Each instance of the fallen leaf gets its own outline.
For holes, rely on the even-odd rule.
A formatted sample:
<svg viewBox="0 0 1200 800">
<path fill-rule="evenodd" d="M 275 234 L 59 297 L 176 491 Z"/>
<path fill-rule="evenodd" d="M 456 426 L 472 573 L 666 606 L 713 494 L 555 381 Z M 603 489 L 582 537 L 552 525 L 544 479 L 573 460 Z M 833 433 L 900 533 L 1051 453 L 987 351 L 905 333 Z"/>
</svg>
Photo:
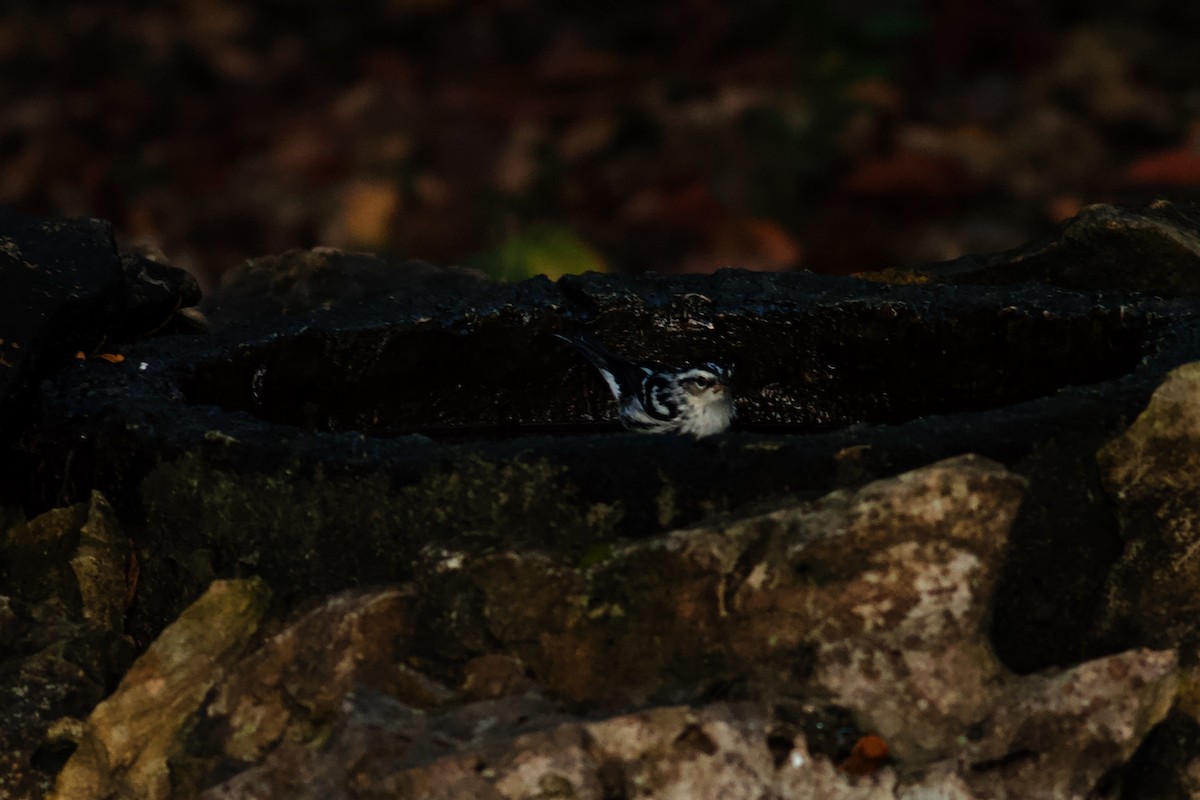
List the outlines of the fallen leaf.
<svg viewBox="0 0 1200 800">
<path fill-rule="evenodd" d="M 883 738 L 875 734 L 868 734 L 861 737 L 855 744 L 849 757 L 842 762 L 838 768 L 841 772 L 852 775 L 869 775 L 877 771 L 884 764 L 890 752 Z"/>
<path fill-rule="evenodd" d="M 386 243 L 393 223 L 400 206 L 399 188 L 394 182 L 385 180 L 365 180 L 353 182 L 342 193 L 340 215 L 344 242 L 338 243 L 361 247 L 381 247 Z"/>
<path fill-rule="evenodd" d="M 1200 149 L 1191 146 L 1150 155 L 1133 162 L 1127 169 L 1124 176 L 1127 183 L 1134 184 L 1145 184 L 1187 186 L 1200 185 Z"/>
<path fill-rule="evenodd" d="M 564 228 L 549 227 L 536 229 L 513 235 L 495 251 L 485 254 L 472 262 L 475 267 L 502 280 L 517 281 L 538 275 L 545 275 L 553 281 L 566 274 L 581 274 L 588 271 L 607 272 L 607 266 L 602 256 L 588 244 Z"/>
<path fill-rule="evenodd" d="M 851 194 L 873 197 L 905 197 L 947 198 L 962 196 L 968 191 L 969 184 L 964 166 L 957 156 L 933 154 L 901 149 L 888 156 L 864 161 L 844 179 L 843 188 Z"/>
</svg>

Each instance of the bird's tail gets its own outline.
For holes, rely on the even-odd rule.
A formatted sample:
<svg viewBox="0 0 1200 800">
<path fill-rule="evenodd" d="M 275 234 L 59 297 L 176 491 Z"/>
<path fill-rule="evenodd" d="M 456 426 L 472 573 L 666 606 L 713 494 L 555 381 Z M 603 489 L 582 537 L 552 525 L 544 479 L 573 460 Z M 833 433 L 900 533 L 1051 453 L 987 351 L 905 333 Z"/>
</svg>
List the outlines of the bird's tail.
<svg viewBox="0 0 1200 800">
<path fill-rule="evenodd" d="M 616 356 L 592 337 L 586 334 L 572 333 L 554 333 L 555 336 L 571 345 L 589 360 L 600 372 L 615 397 L 619 399 L 621 395 L 621 388 L 617 377 L 624 364 L 623 360 Z"/>
<path fill-rule="evenodd" d="M 556 337 L 570 344 L 575 348 L 597 367 L 610 369 L 615 357 L 610 351 L 588 334 L 572 333 L 554 333 Z"/>
</svg>

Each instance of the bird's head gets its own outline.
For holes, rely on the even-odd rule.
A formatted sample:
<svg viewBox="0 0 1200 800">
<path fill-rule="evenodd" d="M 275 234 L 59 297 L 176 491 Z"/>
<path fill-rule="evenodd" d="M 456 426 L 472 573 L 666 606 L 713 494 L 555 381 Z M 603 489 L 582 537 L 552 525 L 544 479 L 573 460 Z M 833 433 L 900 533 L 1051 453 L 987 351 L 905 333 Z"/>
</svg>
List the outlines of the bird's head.
<svg viewBox="0 0 1200 800">
<path fill-rule="evenodd" d="M 689 369 L 681 373 L 678 377 L 680 384 L 689 398 L 694 402 L 707 403 L 727 400 L 728 387 L 730 372 L 715 363 L 708 362 L 700 366 Z"/>
</svg>

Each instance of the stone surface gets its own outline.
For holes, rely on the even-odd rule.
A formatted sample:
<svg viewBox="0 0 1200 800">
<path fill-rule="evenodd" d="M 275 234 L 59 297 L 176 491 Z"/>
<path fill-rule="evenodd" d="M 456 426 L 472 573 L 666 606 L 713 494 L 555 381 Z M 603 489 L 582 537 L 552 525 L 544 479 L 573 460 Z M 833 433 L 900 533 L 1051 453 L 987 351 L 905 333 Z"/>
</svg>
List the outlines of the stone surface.
<svg viewBox="0 0 1200 800">
<path fill-rule="evenodd" d="M 965 782 L 983 798 L 1094 798 L 1117 769 L 1126 763 L 1154 726 L 1165 718 L 1175 698 L 1178 676 L 1175 652 L 1136 650 L 1084 663 L 1068 670 L 1014 679 L 1001 691 L 993 708 L 966 733 L 965 759 L 971 767 L 962 774 Z"/>
<path fill-rule="evenodd" d="M 1146 300 L 1101 304 L 1093 297 L 1037 288 L 895 287 L 826 276 L 724 273 L 713 276 L 624 278 L 605 275 L 491 286 L 479 296 L 403 294 L 371 306 L 278 320 L 269 327 L 140 344 L 123 364 L 61 376 L 44 391 L 32 496 L 50 505 L 62 503 L 63 488 L 101 487 L 136 520 L 135 540 L 148 557 L 133 632 L 145 642 L 212 578 L 251 570 L 294 599 L 360 584 L 407 580 L 423 546 L 465 535 L 507 546 L 516 531 L 522 545 L 549 544 L 582 556 L 615 537 L 642 537 L 782 493 L 815 494 L 881 477 L 963 452 L 977 452 L 1015 466 L 1047 443 L 1057 444 L 1043 470 L 1065 469 L 1095 452 L 1094 440 L 1115 435 L 1169 368 L 1200 355 L 1200 327 L 1175 305 Z M 597 421 L 611 411 L 599 376 L 550 334 L 566 327 L 589 327 L 619 350 L 669 359 L 715 358 L 735 365 L 742 429 L 708 442 L 622 434 Z M 1003 593 L 997 616 L 1016 624 L 1003 628 L 1008 653 L 1030 642 L 1027 670 L 1067 662 L 1084 647 L 1094 604 L 1077 601 L 1114 559 L 1119 545 L 1110 507 L 1084 484 L 1070 495 L 1087 510 L 1064 518 L 1064 552 L 1091 535 L 1099 552 L 1078 580 L 1026 582 L 1020 595 Z M 1063 622 L 1053 627 L 1025 624 L 1030 606 Z M 1060 486 L 1037 501 L 1052 507 Z"/>
<path fill-rule="evenodd" d="M 164 800 L 172 795 L 170 759 L 183 749 L 189 721 L 215 683 L 224 676 L 257 629 L 265 609 L 268 593 L 260 580 L 216 582 L 138 658 L 115 691 L 89 714 L 77 748 L 58 776 L 53 795 L 58 800 L 119 797 L 134 800 Z"/>
<path fill-rule="evenodd" d="M 52 786 L 54 775 L 75 746 L 71 726 L 61 721 L 86 716 L 129 666 L 133 657 L 133 645 L 121 635 L 127 595 L 127 558 L 131 549 L 105 499 L 95 494 L 90 502 L 48 512 L 27 522 L 21 514 L 12 514 L 0 529 L 0 650 L 0 797 L 40 797 Z"/>
<path fill-rule="evenodd" d="M 9 597 L 0 596 L 0 719 L 0 798 L 40 798 L 51 788 L 56 774 L 75 747 L 75 737 L 67 721 L 86 716 L 105 696 L 133 660 L 132 646 L 117 634 L 70 616 L 60 604 L 31 604 Z"/>
<path fill-rule="evenodd" d="M 1016 677 L 995 660 L 986 638 L 991 598 L 1025 482 L 995 463 L 964 456 L 809 502 L 794 502 L 599 550 L 578 561 L 541 549 L 499 551 L 469 539 L 424 552 L 416 585 L 335 595 L 250 644 L 262 614 L 265 591 L 260 583 L 218 583 L 160 636 L 111 696 L 92 711 L 57 785 L 56 797 L 208 798 L 295 797 L 647 797 L 1085 798 L 1126 761 L 1175 700 L 1178 675 L 1174 652 L 1132 651 L 1050 673 Z M 847 746 L 867 730 L 886 746 L 887 759 L 858 758 Z M 657 705 L 714 697 L 753 699 L 743 705 Z M 643 710 L 608 716 L 596 710 L 632 706 Z"/>
<path fill-rule="evenodd" d="M 95 219 L 44 219 L 11 213 L 0 213 L 0 316 L 0 442 L 16 435 L 30 388 L 51 371 L 69 361 L 77 351 L 91 354 L 101 347 L 145 335 L 168 322 L 176 308 L 197 302 L 200 296 L 195 281 L 185 272 L 134 257 L 123 259 L 118 255 L 109 224 Z"/>
<path fill-rule="evenodd" d="M 1187 712 L 1178 709 L 1172 711 L 1165 720 L 1153 729 L 1122 775 L 1121 797 L 1125 800 L 1175 800 L 1200 798 L 1200 725 L 1194 710 Z"/>
<path fill-rule="evenodd" d="M 1101 633 L 1112 646 L 1135 644 L 1164 647 L 1184 643 L 1193 648 L 1200 643 L 1200 363 L 1192 363 L 1174 370 L 1155 392 L 1149 404 L 1124 434 L 1110 442 L 1098 454 L 1105 485 L 1116 506 L 1126 548 L 1109 576 Z"/>
<path fill-rule="evenodd" d="M 7 593 L 29 603 L 60 602 L 70 616 L 96 624 L 100 628 L 121 633 L 130 592 L 129 568 L 132 556 L 132 544 L 125 535 L 111 507 L 103 496 L 94 492 L 89 502 L 47 512 L 26 523 L 18 521 L 8 526 L 0 543 L 0 584 Z"/>
<path fill-rule="evenodd" d="M 430 657 L 464 660 L 498 644 L 527 665 L 538 684 L 576 702 L 614 706 L 702 696 L 717 686 L 742 686 L 753 692 L 792 694 L 817 691 L 858 714 L 860 727 L 881 733 L 900 760 L 919 760 L 948 750 L 960 732 L 984 715 L 1003 672 L 985 639 L 991 594 L 1003 558 L 1006 536 L 1021 499 L 1023 481 L 994 464 L 970 457 L 948 461 L 818 501 L 688 529 L 592 554 L 589 566 L 573 567 L 539 553 L 479 553 L 432 548 L 416 578 L 433 609 L 425 642 Z"/>
<path fill-rule="evenodd" d="M 465 268 L 439 267 L 416 259 L 392 264 L 372 254 L 346 252 L 329 248 L 317 248 L 310 250 L 291 250 L 281 254 L 251 259 L 223 273 L 219 287 L 205 300 L 203 309 L 216 329 L 240 323 L 333 308 L 350 308 L 391 295 L 412 295 L 430 291 L 476 294 L 492 283 L 481 272 Z"/>
<path fill-rule="evenodd" d="M 1055 438 L 1042 442 L 1028 455 L 1010 466 L 1029 481 L 1030 489 L 1011 531 L 1009 553 L 996 589 L 991 637 L 1001 661 L 1022 674 L 1051 666 L 1070 666 L 1095 647 L 1092 635 L 1103 607 L 1107 574 L 1123 550 L 1116 517 L 1104 489 L 1095 453 L 1112 438 L 1112 432 L 1064 430 Z"/>
<path fill-rule="evenodd" d="M 972 256 L 916 270 L 924 278 L 950 282 L 1007 284 L 1033 282 L 1077 289 L 1143 293 L 1167 297 L 1200 295 L 1200 215 L 1195 206 L 1160 200 L 1140 210 L 1131 210 L 1100 204 L 1086 207 L 1078 215 L 1063 222 L 1056 234 L 1002 253 L 986 256 Z"/>
<path fill-rule="evenodd" d="M 1195 507 L 1200 506 L 1194 367 L 1172 370 L 1200 358 L 1196 217 L 1189 210 L 1161 203 L 1140 213 L 1093 206 L 1051 239 L 1004 254 L 933 267 L 905 286 L 812 275 L 585 276 L 500 286 L 466 272 L 325 251 L 293 252 L 248 265 L 209 309 L 217 332 L 128 345 L 124 361 L 71 364 L 40 385 L 30 425 L 19 415 L 4 418 L 19 438 L 2 463 L 2 494 L 35 511 L 82 501 L 29 522 L 8 507 L 0 515 L 0 685 L 3 786 L 38 796 L 63 762 L 58 797 L 724 796 L 974 798 L 1179 796 L 1195 787 L 1197 737 Z M 193 299 L 174 271 L 146 258 L 116 255 L 102 226 L 16 219 L 30 244 L 0 248 L 4 268 L 48 282 L 48 307 L 71 317 L 12 317 L 40 331 L 38 357 L 19 364 L 11 403 L 76 349 L 182 329 L 174 308 Z M 552 333 L 585 328 L 627 354 L 671 361 L 714 358 L 736 369 L 740 427 L 706 442 L 615 433 L 605 387 Z M 266 617 L 264 584 L 212 580 L 250 575 L 270 583 L 280 616 Z M 138 664 L 113 691 L 132 650 L 152 643 Z M 105 265 L 76 282 L 58 280 L 93 263 Z M 390 587 L 325 596 L 356 584 Z"/>
<path fill-rule="evenodd" d="M 521 698 L 479 703 L 435 718 L 416 714 L 404 707 L 365 697 L 350 705 L 326 745 L 317 751 L 291 751 L 204 793 L 205 800 L 238 800 L 283 794 L 299 799 L 380 798 L 585 798 L 628 797 L 679 798 L 720 797 L 732 800 L 770 797 L 877 800 L 895 798 L 896 776 L 889 771 L 862 780 L 845 776 L 828 759 L 811 755 L 802 736 L 768 742 L 770 720 L 753 707 L 719 705 L 705 708 L 665 707 L 591 721 L 564 719 L 535 699 Z M 920 789 L 947 791 L 946 798 L 969 797 L 953 776 L 938 776 Z M 902 796 L 921 797 L 915 789 Z"/>
<path fill-rule="evenodd" d="M 334 596 L 275 634 L 237 664 L 204 704 L 189 744 L 190 773 L 200 778 L 218 770 L 229 771 L 255 764 L 280 743 L 310 742 L 321 738 L 352 691 L 374 691 L 404 701 L 415 708 L 434 709 L 456 699 L 456 694 L 403 664 L 412 647 L 415 603 L 412 591 L 389 589 L 371 593 Z M 176 769 L 174 791 L 187 793 L 182 771 Z"/>
<path fill-rule="evenodd" d="M 123 274 L 108 225 L 98 220 L 46 220 L 5 213 L 0 216 L 0 285 L 5 286 L 0 311 L 0 429 L 6 439 L 16 433 L 13 425 L 30 386 L 56 364 L 70 358 L 76 350 L 92 351 L 103 339 L 104 321 L 109 305 L 123 287 Z"/>
<path fill-rule="evenodd" d="M 803 732 L 788 728 L 757 703 L 655 707 L 616 716 L 586 719 L 566 717 L 536 695 L 473 703 L 441 714 L 428 715 L 373 693 L 358 693 L 343 703 L 327 738 L 317 747 L 286 743 L 262 763 L 204 791 L 204 800 L 231 800 L 283 796 L 299 798 L 521 798 L 550 797 L 755 798 L 956 799 L 1069 800 L 1096 797 L 1103 779 L 1129 756 L 1150 727 L 1166 713 L 1173 692 L 1174 658 L 1168 653 L 1135 652 L 1089 663 L 1059 675 L 1033 676 L 1014 681 L 954 758 L 897 770 L 882 765 L 858 777 L 847 773 L 848 765 L 812 751 Z"/>
</svg>

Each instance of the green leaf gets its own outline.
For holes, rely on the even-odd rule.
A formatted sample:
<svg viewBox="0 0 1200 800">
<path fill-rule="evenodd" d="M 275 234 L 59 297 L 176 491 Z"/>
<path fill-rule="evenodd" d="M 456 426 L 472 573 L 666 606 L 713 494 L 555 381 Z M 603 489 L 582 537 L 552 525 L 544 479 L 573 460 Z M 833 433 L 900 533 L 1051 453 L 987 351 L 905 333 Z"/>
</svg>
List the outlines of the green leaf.
<svg viewBox="0 0 1200 800">
<path fill-rule="evenodd" d="M 568 274 L 578 274 L 589 271 L 606 272 L 608 268 L 602 256 L 594 249 L 565 228 L 553 227 L 539 227 L 510 236 L 499 248 L 472 260 L 471 265 L 501 280 L 518 281 L 538 275 L 544 275 L 553 280 Z"/>
</svg>

